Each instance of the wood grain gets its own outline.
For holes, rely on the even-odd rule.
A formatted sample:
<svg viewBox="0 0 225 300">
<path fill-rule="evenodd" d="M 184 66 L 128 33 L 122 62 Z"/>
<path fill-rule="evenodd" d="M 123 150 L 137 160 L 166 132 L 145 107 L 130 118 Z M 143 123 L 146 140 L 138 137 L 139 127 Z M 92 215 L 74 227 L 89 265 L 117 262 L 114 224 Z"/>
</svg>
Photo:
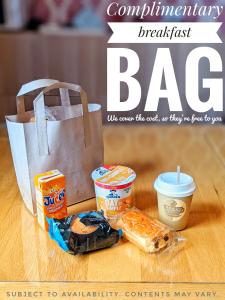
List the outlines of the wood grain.
<svg viewBox="0 0 225 300">
<path fill-rule="evenodd" d="M 62 251 L 58 247 L 38 225 L 36 219 L 26 210 L 21 199 L 17 186 L 7 137 L 4 130 L 0 129 L 0 199 L 1 203 L 0 218 L 1 226 L 0 235 L 1 239 L 0 248 L 0 281 L 83 281 L 118 282 L 111 289 L 123 289 L 121 282 L 145 282 L 174 283 L 173 288 L 180 287 L 178 282 L 207 283 L 216 283 L 216 287 L 224 294 L 225 270 L 225 183 L 225 130 L 224 126 L 216 127 L 190 127 L 118 126 L 109 126 L 104 128 L 105 163 L 127 165 L 133 168 L 137 173 L 134 191 L 134 197 L 138 208 L 143 209 L 153 217 L 157 217 L 156 195 L 152 185 L 157 175 L 165 171 L 175 170 L 178 163 L 185 172 L 194 176 L 197 184 L 197 189 L 194 195 L 188 228 L 179 233 L 186 238 L 186 242 L 165 254 L 159 256 L 146 254 L 130 243 L 122 240 L 119 245 L 112 248 L 81 256 L 72 256 Z M 69 214 L 84 210 L 95 209 L 95 198 L 69 208 Z M 91 289 L 92 285 L 79 285 L 79 290 L 86 287 Z M 135 285 L 144 291 L 148 285 Z M 127 284 L 125 288 L 130 289 L 135 286 Z M 43 284 L 43 290 L 47 290 L 48 285 Z M 97 291 L 104 287 L 95 285 Z M 205 284 L 203 290 L 211 287 Z M 15 287 L 19 289 L 20 285 L 16 283 Z M 68 290 L 73 288 L 68 284 Z M 184 284 L 180 289 L 186 289 Z M 166 288 L 160 285 L 159 289 Z M 190 284 L 191 289 L 196 288 Z M 58 287 L 53 284 L 53 289 Z"/>
</svg>

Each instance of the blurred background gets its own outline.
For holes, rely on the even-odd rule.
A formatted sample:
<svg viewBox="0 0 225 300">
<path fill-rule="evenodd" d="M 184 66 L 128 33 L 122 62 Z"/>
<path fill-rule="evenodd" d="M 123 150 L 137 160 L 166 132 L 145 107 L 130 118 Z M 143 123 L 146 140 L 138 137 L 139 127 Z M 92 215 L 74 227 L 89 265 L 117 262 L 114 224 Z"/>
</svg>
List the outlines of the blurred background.
<svg viewBox="0 0 225 300">
<path fill-rule="evenodd" d="M 136 77 L 139 81 L 142 87 L 143 100 L 139 107 L 132 112 L 128 112 L 127 115 L 142 113 L 147 93 L 156 51 L 158 47 L 170 47 L 180 94 L 185 115 L 192 114 L 186 103 L 185 94 L 185 64 L 188 53 L 194 48 L 201 45 L 179 44 L 168 45 L 146 44 L 106 45 L 110 35 L 110 31 L 107 22 L 115 22 L 137 21 L 134 17 L 108 17 L 105 11 L 112 0 L 0 0 L 0 122 L 5 121 L 3 116 L 16 113 L 15 97 L 22 84 L 40 78 L 50 78 L 79 84 L 88 92 L 89 101 L 103 104 L 103 118 L 106 123 L 106 113 L 107 82 L 106 73 L 107 47 L 127 47 L 136 51 L 140 57 L 141 67 Z M 214 21 L 210 18 L 162 18 L 146 17 L 143 21 Z M 194 5 L 197 0 L 166 0 L 161 2 L 166 5 Z M 200 78 L 210 77 L 208 63 L 204 60 L 200 65 Z M 225 0 L 199 0 L 198 5 L 225 5 Z M 126 5 L 137 5 L 148 1 L 122 0 L 117 2 Z M 225 58 L 224 44 L 216 45 L 210 45 L 218 50 L 224 62 Z M 209 90 L 201 89 L 201 80 L 199 80 L 201 98 L 207 100 Z M 159 104 L 159 114 L 169 114 L 168 106 Z M 127 87 L 122 85 L 122 98 L 127 99 Z M 32 109 L 32 96 L 27 98 L 27 109 Z M 225 10 L 217 21 L 225 22 Z M 224 41 L 225 29 L 223 24 L 220 35 Z M 224 77 L 224 74 L 214 74 L 213 77 Z M 224 117 L 222 112 L 215 115 Z M 214 115 L 213 111 L 208 114 Z"/>
</svg>

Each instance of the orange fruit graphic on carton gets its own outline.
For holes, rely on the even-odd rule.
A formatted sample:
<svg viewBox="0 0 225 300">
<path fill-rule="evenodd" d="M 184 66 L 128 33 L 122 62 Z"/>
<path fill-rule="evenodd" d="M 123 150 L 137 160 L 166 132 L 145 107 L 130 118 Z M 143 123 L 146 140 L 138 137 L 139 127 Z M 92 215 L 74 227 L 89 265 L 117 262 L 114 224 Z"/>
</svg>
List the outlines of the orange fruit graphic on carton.
<svg viewBox="0 0 225 300">
<path fill-rule="evenodd" d="M 52 170 L 41 174 L 36 175 L 34 179 L 36 193 L 37 213 L 38 221 L 43 229 L 48 230 L 48 223 L 45 217 L 59 219 L 63 218 L 67 216 L 67 207 L 65 189 L 65 177 L 60 171 L 56 170 Z"/>
</svg>

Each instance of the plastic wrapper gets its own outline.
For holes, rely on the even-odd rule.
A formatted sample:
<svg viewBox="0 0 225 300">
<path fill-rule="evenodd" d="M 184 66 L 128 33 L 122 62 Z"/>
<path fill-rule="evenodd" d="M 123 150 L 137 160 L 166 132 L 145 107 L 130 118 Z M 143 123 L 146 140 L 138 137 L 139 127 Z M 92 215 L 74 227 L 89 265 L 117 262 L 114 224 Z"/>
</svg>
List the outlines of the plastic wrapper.
<svg viewBox="0 0 225 300">
<path fill-rule="evenodd" d="M 122 229 L 124 237 L 131 242 L 147 253 L 151 253 L 162 252 L 162 250 L 165 250 L 171 246 L 176 244 L 179 240 L 175 232 L 170 230 L 170 228 L 160 222 L 159 221 L 148 216 L 143 212 L 135 208 L 128 211 L 123 213 L 115 224 L 115 228 L 119 228 Z"/>
<path fill-rule="evenodd" d="M 113 229 L 105 218 L 101 212 L 90 211 L 88 212 L 84 212 L 61 219 L 54 219 L 48 218 L 49 229 L 49 233 L 52 239 L 56 241 L 63 250 L 75 255 L 75 254 L 79 254 L 86 253 L 96 250 L 105 248 L 110 247 L 117 243 L 122 235 L 122 231 Z"/>
</svg>

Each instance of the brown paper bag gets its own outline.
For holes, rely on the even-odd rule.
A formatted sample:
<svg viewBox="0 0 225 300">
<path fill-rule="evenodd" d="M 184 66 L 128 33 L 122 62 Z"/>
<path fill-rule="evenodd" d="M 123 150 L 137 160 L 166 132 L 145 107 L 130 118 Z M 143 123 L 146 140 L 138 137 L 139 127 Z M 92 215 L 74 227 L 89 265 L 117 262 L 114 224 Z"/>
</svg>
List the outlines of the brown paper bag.
<svg viewBox="0 0 225 300">
<path fill-rule="evenodd" d="M 80 86 L 74 84 L 45 79 L 34 81 L 22 87 L 17 97 L 17 115 L 10 116 L 6 116 L 6 120 L 12 154 L 17 180 L 22 197 L 27 207 L 32 213 L 36 214 L 36 204 L 33 179 L 35 175 L 49 170 L 56 169 L 60 170 L 66 177 L 66 189 L 68 206 L 94 196 L 93 184 L 90 175 L 93 170 L 103 163 L 103 150 L 102 127 L 101 106 L 98 104 L 87 104 L 87 96 Z M 48 107 L 48 111 L 53 114 L 56 120 L 52 121 L 46 120 L 46 108 L 44 102 L 45 94 L 54 89 L 60 89 L 61 106 Z M 34 106 L 34 111 L 29 111 L 25 112 L 24 99 L 23 95 L 41 87 L 45 87 L 35 99 L 33 102 Z M 76 105 L 70 105 L 68 89 L 80 93 L 81 101 L 82 104 Z"/>
</svg>

